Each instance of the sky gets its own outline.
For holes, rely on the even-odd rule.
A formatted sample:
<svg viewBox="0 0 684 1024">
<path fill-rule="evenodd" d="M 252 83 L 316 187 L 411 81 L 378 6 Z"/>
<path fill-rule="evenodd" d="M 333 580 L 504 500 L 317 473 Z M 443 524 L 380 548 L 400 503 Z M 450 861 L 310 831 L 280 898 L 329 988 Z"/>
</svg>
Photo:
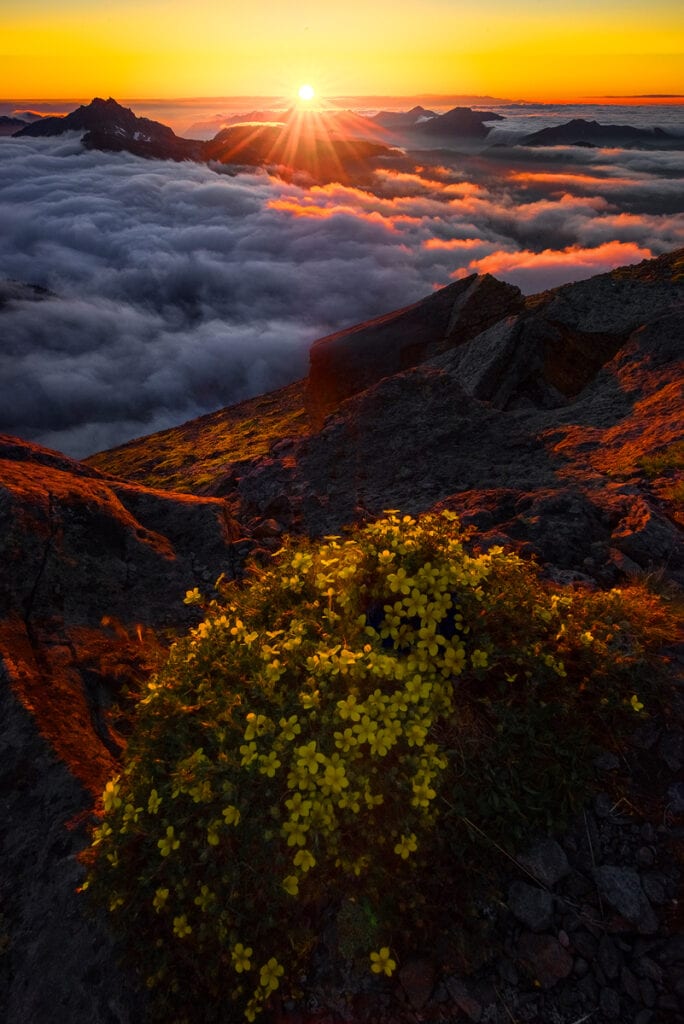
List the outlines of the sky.
<svg viewBox="0 0 684 1024">
<path fill-rule="evenodd" d="M 684 151 L 595 150 L 578 147 L 500 148 L 469 154 L 441 150 L 415 164 L 410 155 L 377 171 L 371 185 L 313 185 L 254 172 L 231 175 L 202 164 L 159 161 L 83 150 L 77 136 L 54 139 L 0 138 L 0 433 L 12 433 L 79 457 L 192 418 L 305 376 L 314 339 L 408 304 L 467 274 L 489 272 L 532 293 L 684 246 L 684 212 L 681 204 Z M 22 282 L 50 289 L 47 296 L 11 283 Z"/>
<path fill-rule="evenodd" d="M 556 101 L 598 96 L 684 93 L 684 4 L 677 0 L 579 0 L 557 5 L 544 0 L 410 0 L 347 0 L 343 2 L 262 0 L 252 4 L 230 0 L 65 0 L 2 0 L 2 32 L 0 40 L 0 98 L 166 97 L 251 95 L 294 96 L 302 82 L 310 82 L 320 96 L 473 93 L 516 99 Z"/>
</svg>

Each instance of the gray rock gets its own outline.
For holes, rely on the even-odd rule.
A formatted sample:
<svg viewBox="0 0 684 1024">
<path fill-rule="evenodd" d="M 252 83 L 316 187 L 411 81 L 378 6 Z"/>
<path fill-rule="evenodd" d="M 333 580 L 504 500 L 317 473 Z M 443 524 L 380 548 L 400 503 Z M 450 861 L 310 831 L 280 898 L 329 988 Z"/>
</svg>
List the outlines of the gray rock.
<svg viewBox="0 0 684 1024">
<path fill-rule="evenodd" d="M 519 957 L 535 980 L 537 980 L 543 989 L 549 989 L 571 974 L 573 966 L 573 960 L 569 954 L 553 936 L 525 932 L 521 937 L 518 948 Z"/>
<path fill-rule="evenodd" d="M 452 977 L 447 979 L 445 984 L 451 998 L 467 1018 L 477 1024 L 481 1019 L 483 1014 L 483 1008 L 481 1004 L 470 992 L 464 983 L 458 977 Z"/>
<path fill-rule="evenodd" d="M 550 888 L 554 887 L 558 882 L 569 874 L 571 870 L 567 857 L 562 847 L 554 840 L 549 838 L 541 841 L 530 849 L 518 855 L 517 860 L 525 868 L 542 884 Z"/>
<path fill-rule="evenodd" d="M 550 926 L 553 916 L 553 897 L 544 890 L 520 881 L 515 881 L 510 887 L 508 893 L 508 907 L 516 918 L 526 927 L 535 932 L 544 930 Z"/>
<path fill-rule="evenodd" d="M 605 865 L 594 869 L 593 876 L 600 893 L 619 914 L 638 929 L 641 934 L 653 934 L 657 929 L 657 920 L 650 904 L 642 888 L 638 874 L 631 869 Z"/>
<path fill-rule="evenodd" d="M 663 905 L 666 901 L 666 894 L 663 876 L 655 872 L 648 872 L 641 875 L 641 881 L 644 892 L 648 899 L 653 903 L 657 905 Z"/>
</svg>

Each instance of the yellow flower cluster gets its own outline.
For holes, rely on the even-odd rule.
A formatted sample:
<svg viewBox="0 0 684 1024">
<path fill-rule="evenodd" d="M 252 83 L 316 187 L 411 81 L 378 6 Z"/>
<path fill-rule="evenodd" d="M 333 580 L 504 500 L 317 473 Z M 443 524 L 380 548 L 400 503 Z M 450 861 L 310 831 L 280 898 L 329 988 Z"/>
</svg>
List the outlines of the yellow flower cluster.
<svg viewBox="0 0 684 1024">
<path fill-rule="evenodd" d="M 306 952 L 311 941 L 304 926 L 328 901 L 368 903 L 371 923 L 363 948 L 373 975 L 391 977 L 398 963 L 381 937 L 392 933 L 380 917 L 377 895 L 391 877 L 407 882 L 430 861 L 430 835 L 442 809 L 446 772 L 453 787 L 454 754 L 463 725 L 494 692 L 509 709 L 542 680 L 547 701 L 578 659 L 583 672 L 602 652 L 624 648 L 621 605 L 616 598 L 608 626 L 573 614 L 573 597 L 533 590 L 519 560 L 493 547 L 485 554 L 471 554 L 453 512 L 413 519 L 390 510 L 383 519 L 344 539 L 332 536 L 316 547 L 285 548 L 270 567 L 256 567 L 248 583 L 224 588 L 222 600 L 204 600 L 196 589 L 188 592 L 185 603 L 202 605 L 206 618 L 172 648 L 165 670 L 149 683 L 140 704 L 140 725 L 130 744 L 128 766 L 103 791 L 104 820 L 93 833 L 94 880 L 101 874 L 108 892 L 102 903 L 135 927 L 146 915 L 156 926 L 149 948 L 151 985 L 163 993 L 166 977 L 191 955 L 199 962 L 214 960 L 216 992 L 227 962 L 234 974 L 233 997 L 249 1022 L 262 1012 L 297 961 L 297 941 Z M 620 698 L 627 711 L 641 712 L 644 706 L 633 682 Z M 517 629 L 518 603 L 523 603 L 531 625 L 526 633 Z"/>
</svg>

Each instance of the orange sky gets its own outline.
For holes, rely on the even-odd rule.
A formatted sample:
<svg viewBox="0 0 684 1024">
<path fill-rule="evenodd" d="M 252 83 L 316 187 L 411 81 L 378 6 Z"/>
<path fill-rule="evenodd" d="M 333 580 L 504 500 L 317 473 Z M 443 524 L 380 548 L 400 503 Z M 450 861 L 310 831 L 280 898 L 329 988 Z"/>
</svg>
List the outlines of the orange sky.
<svg viewBox="0 0 684 1024">
<path fill-rule="evenodd" d="M 302 82 L 310 82 L 321 96 L 346 94 L 483 93 L 514 99 L 558 100 L 641 93 L 684 94 L 684 4 L 679 0 L 578 0 L 557 7 L 543 0 L 481 0 L 476 4 L 450 0 L 348 0 L 337 2 L 262 0 L 253 4 L 224 0 L 128 0 L 106 4 L 98 0 L 4 0 L 0 48 L 0 95 L 6 97 L 177 96 L 294 95 Z"/>
</svg>

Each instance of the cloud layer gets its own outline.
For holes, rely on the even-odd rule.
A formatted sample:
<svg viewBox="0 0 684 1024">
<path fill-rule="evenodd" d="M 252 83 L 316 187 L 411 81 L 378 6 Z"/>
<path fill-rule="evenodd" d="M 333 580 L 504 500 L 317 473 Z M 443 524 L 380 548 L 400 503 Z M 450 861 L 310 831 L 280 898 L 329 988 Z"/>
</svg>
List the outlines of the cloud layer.
<svg viewBox="0 0 684 1024">
<path fill-rule="evenodd" d="M 52 295 L 14 299 L 0 308 L 0 431 L 19 434 L 79 456 L 176 423 L 305 375 L 309 345 L 315 338 L 414 301 L 437 286 L 472 272 L 491 272 L 530 293 L 684 245 L 684 217 L 681 206 L 684 155 L 596 151 L 509 151 L 508 163 L 499 154 L 464 157 L 440 152 L 438 161 L 380 172 L 368 190 L 334 185 L 308 188 L 282 182 L 263 173 L 233 176 L 191 163 L 178 164 L 83 151 L 77 138 L 57 140 L 0 140 L 0 277 L 44 286 Z"/>
</svg>

